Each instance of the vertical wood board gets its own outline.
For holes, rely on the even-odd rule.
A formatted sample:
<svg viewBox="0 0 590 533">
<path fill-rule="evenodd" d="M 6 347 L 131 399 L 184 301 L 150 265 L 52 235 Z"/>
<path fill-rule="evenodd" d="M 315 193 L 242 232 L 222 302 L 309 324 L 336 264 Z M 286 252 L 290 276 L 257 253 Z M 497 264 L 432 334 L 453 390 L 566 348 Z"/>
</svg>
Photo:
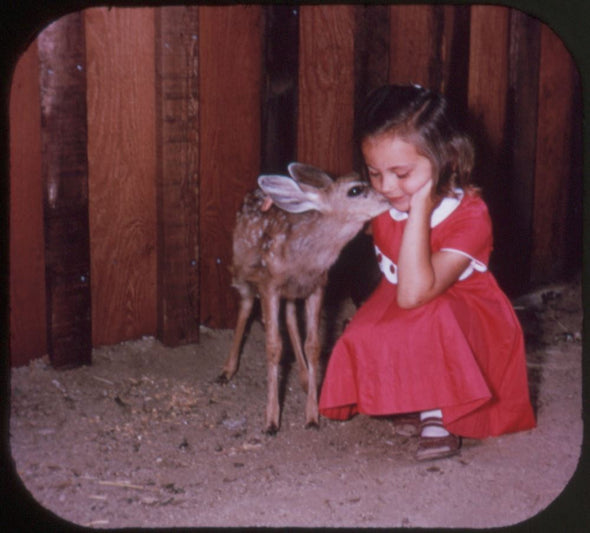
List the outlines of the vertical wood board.
<svg viewBox="0 0 590 533">
<path fill-rule="evenodd" d="M 358 5 L 355 10 L 355 20 L 354 51 L 355 69 L 354 73 L 355 85 L 355 110 L 360 107 L 369 93 L 373 90 L 389 82 L 390 46 L 390 10 L 389 6 L 371 5 Z"/>
<path fill-rule="evenodd" d="M 439 91 L 445 95 L 462 121 L 467 110 L 467 102 L 469 67 L 470 17 L 470 8 L 467 4 L 463 6 L 448 5 L 439 7 L 434 17 L 440 18 L 442 26 L 440 48 L 440 59 L 442 63 L 440 67 L 440 84 Z M 436 65 L 434 68 L 436 73 Z"/>
<path fill-rule="evenodd" d="M 476 145 L 476 155 L 475 182 L 483 187 L 483 195 L 488 204 L 494 227 L 494 252 L 491 258 L 490 268 L 496 275 L 501 285 L 506 289 L 511 276 L 510 253 L 508 242 L 504 237 L 510 228 L 510 219 L 513 215 L 506 200 L 506 194 L 510 189 L 509 156 L 506 152 L 505 138 L 508 82 L 509 18 L 509 8 L 497 6 L 471 6 L 468 95 L 468 106 L 471 116 L 471 129 Z"/>
<path fill-rule="evenodd" d="M 9 107 L 10 133 L 10 221 L 9 240 L 10 344 L 11 366 L 25 365 L 30 359 L 47 354 L 47 340 L 43 211 L 43 186 L 41 176 L 41 162 L 39 64 L 37 44 L 35 40 L 20 58 L 16 66 L 11 87 Z"/>
<path fill-rule="evenodd" d="M 85 12 L 88 66 L 88 140 L 92 281 L 93 345 L 109 344 L 156 333 L 156 195 L 154 14 L 152 8 L 132 9 L 93 8 Z"/>
<path fill-rule="evenodd" d="M 264 40 L 264 73 L 262 109 L 261 152 L 261 173 L 284 173 L 288 164 L 296 159 L 298 74 L 299 40 L 299 9 L 294 5 L 269 5 L 264 8 L 265 19 Z"/>
<path fill-rule="evenodd" d="M 305 5 L 300 7 L 300 42 L 298 143 L 298 159 L 303 162 L 315 165 L 333 174 L 345 173 L 352 169 L 354 101 L 355 92 L 354 79 L 354 54 L 355 6 L 311 6 Z"/>
<path fill-rule="evenodd" d="M 48 352 L 53 365 L 57 367 L 69 367 L 91 362 L 90 271 L 88 207 L 88 164 L 86 150 L 87 131 L 86 120 L 85 38 L 82 14 L 74 13 L 54 22 L 41 33 L 38 40 L 41 74 L 40 78 L 41 110 L 42 173 L 44 184 L 44 206 Z"/>
<path fill-rule="evenodd" d="M 533 225 L 533 250 L 531 279 L 536 282 L 562 275 L 566 256 L 568 196 L 572 170 L 572 104 L 574 92 L 574 66 L 572 58 L 560 38 L 548 26 L 541 26 L 541 47 L 539 89 L 539 102 L 546 104 L 540 105 L 538 114 Z"/>
<path fill-rule="evenodd" d="M 158 338 L 165 344 L 174 346 L 199 340 L 199 304 L 198 193 L 198 158 L 199 154 L 198 113 L 198 7 L 164 7 L 156 9 L 156 113 L 157 153 L 158 259 L 157 266 L 158 288 L 157 298 Z"/>
<path fill-rule="evenodd" d="M 507 79 L 508 74 L 507 63 L 509 38 L 508 27 L 508 9 L 500 6 L 471 6 L 471 13 L 469 77 L 468 84 L 468 104 L 471 112 L 485 129 L 488 135 L 487 140 L 495 153 L 499 153 L 503 140 L 506 107 Z"/>
<path fill-rule="evenodd" d="M 407 84 L 411 83 L 418 84 L 433 90 L 440 90 L 442 60 L 440 46 L 442 24 L 444 20 L 440 17 L 436 7 L 427 5 L 413 5 L 409 6 L 390 6 L 390 21 L 391 41 L 389 75 L 391 83 Z"/>
<path fill-rule="evenodd" d="M 510 16 L 509 74 L 505 136 L 506 153 L 511 156 L 505 163 L 510 176 L 510 187 L 505 190 L 504 200 L 507 204 L 510 218 L 506 226 L 507 230 L 501 238 L 506 240 L 507 257 L 510 258 L 512 273 L 507 289 L 511 292 L 526 289 L 529 280 L 532 239 L 531 241 L 535 170 L 535 157 L 537 113 L 538 108 L 540 24 L 537 20 L 517 10 L 512 10 Z"/>
<path fill-rule="evenodd" d="M 230 287 L 231 242 L 236 213 L 246 192 L 255 187 L 260 167 L 260 118 L 263 16 L 261 6 L 245 6 L 199 7 L 199 30 L 200 158 L 200 190 L 201 322 L 209 327 L 233 327 L 237 310 L 237 296 Z"/>
</svg>

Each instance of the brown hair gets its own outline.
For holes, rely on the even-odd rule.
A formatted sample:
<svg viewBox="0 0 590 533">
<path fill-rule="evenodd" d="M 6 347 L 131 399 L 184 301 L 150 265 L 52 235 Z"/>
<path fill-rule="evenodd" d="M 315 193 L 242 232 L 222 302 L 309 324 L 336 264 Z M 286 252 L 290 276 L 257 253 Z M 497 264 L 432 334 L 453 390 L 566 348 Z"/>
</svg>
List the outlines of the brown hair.
<svg viewBox="0 0 590 533">
<path fill-rule="evenodd" d="M 356 142 L 358 149 L 368 137 L 384 134 L 398 135 L 407 142 L 413 143 L 421 154 L 429 158 L 433 166 L 435 189 L 436 194 L 442 196 L 451 195 L 454 188 L 458 187 L 471 189 L 470 182 L 474 161 L 474 151 L 473 144 L 469 136 L 458 128 L 451 116 L 447 100 L 441 95 L 418 86 L 387 85 L 373 91 L 368 97 L 356 121 L 355 132 Z M 361 172 L 365 178 L 367 174 L 365 164 Z"/>
</svg>

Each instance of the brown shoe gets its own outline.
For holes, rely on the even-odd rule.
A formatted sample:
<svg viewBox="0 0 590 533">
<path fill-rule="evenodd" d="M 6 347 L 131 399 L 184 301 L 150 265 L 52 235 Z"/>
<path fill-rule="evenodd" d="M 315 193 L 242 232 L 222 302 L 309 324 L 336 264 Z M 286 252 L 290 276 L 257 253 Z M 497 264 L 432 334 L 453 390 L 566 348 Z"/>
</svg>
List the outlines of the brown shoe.
<svg viewBox="0 0 590 533">
<path fill-rule="evenodd" d="M 440 427 L 444 427 L 441 418 L 428 418 L 420 422 L 421 434 L 415 456 L 416 460 L 422 461 L 438 459 L 452 456 L 458 454 L 461 447 L 461 437 L 449 433 L 447 436 L 439 437 L 426 437 L 421 435 L 425 428 L 435 426 Z"/>
<path fill-rule="evenodd" d="M 411 437 L 419 435 L 421 426 L 420 422 L 419 413 L 406 413 L 408 414 L 393 415 L 391 419 L 393 423 L 395 434 L 404 437 Z"/>
</svg>

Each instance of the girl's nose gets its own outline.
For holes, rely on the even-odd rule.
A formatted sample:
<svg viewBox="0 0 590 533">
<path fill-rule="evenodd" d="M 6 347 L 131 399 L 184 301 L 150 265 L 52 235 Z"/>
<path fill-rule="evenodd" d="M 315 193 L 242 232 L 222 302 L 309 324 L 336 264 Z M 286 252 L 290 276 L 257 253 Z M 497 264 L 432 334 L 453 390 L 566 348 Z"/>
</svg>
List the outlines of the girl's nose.
<svg viewBox="0 0 590 533">
<path fill-rule="evenodd" d="M 394 174 L 388 174 L 383 177 L 382 184 L 383 194 L 387 194 L 386 195 L 399 192 L 399 178 Z"/>
</svg>

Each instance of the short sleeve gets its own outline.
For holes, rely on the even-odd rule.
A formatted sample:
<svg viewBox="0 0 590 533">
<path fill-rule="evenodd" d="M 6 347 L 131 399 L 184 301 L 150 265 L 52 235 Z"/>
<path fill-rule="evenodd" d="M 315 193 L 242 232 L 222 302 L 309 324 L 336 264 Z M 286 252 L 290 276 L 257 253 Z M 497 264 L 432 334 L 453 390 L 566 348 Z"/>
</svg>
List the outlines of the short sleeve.
<svg viewBox="0 0 590 533">
<path fill-rule="evenodd" d="M 450 250 L 462 253 L 487 267 L 493 244 L 492 225 L 486 203 L 479 197 L 466 195 L 452 214 L 433 229 L 431 241 L 433 251 Z"/>
</svg>

